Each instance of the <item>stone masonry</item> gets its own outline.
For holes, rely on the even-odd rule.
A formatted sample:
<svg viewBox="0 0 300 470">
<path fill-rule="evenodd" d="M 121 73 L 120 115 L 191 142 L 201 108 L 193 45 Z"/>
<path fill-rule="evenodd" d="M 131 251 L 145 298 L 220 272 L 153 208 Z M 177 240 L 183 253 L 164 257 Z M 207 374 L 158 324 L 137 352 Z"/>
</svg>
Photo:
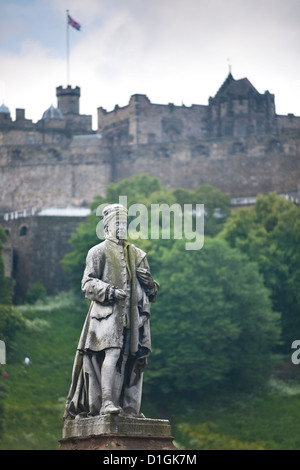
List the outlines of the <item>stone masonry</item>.
<svg viewBox="0 0 300 470">
<path fill-rule="evenodd" d="M 36 244 L 43 225 L 28 219 L 27 243 L 20 235 L 19 223 L 13 221 L 13 216 L 4 218 L 5 214 L 26 210 L 38 212 L 47 208 L 88 207 L 96 194 L 104 195 L 108 184 L 136 174 L 145 173 L 159 178 L 165 187 L 195 189 L 202 184 L 210 184 L 233 198 L 254 198 L 261 193 L 266 194 L 271 191 L 299 198 L 300 172 L 300 117 L 292 115 L 282 116 L 275 113 L 275 97 L 269 92 L 259 93 L 246 77 L 236 81 L 230 73 L 214 97 L 210 97 L 207 105 L 182 106 L 154 104 L 144 95 L 133 95 L 125 107 L 117 106 L 110 112 L 98 107 L 98 130 L 92 131 L 91 116 L 81 115 L 79 107 L 80 87 L 57 87 L 57 108 L 50 106 L 36 124 L 25 118 L 25 109 L 16 109 L 16 120 L 12 121 L 8 107 L 0 105 L 0 209 L 1 225 L 10 234 L 14 260 L 21 249 L 30 258 L 33 248 L 33 236 Z M 35 275 L 26 261 L 22 276 L 27 277 L 22 292 L 34 281 Z M 63 223 L 48 217 L 48 235 Z M 64 223 L 75 231 L 76 221 L 67 216 Z M 44 280 L 51 292 L 57 288 L 50 279 Z"/>
</svg>

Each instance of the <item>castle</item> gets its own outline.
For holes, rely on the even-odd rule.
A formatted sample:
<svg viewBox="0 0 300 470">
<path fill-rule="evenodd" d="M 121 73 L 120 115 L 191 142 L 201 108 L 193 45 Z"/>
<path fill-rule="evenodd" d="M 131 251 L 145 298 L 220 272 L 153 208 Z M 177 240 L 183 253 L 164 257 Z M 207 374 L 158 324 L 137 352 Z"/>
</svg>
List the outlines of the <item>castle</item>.
<svg viewBox="0 0 300 470">
<path fill-rule="evenodd" d="M 139 94 L 131 96 L 128 105 L 109 111 L 98 107 L 98 131 L 92 131 L 92 116 L 81 115 L 79 109 L 80 87 L 56 87 L 57 107 L 50 106 L 36 124 L 25 118 L 25 109 L 17 109 L 15 122 L 11 118 L 9 110 L 5 105 L 0 106 L 0 209 L 1 225 L 9 236 L 10 246 L 5 253 L 7 274 L 17 278 L 21 297 L 32 282 L 41 281 L 51 293 L 59 289 L 65 281 L 63 273 L 58 270 L 59 260 L 69 248 L 66 242 L 79 221 L 85 218 L 90 204 L 96 194 L 104 195 L 107 184 L 142 173 L 158 177 L 164 187 L 195 189 L 202 184 L 209 184 L 229 195 L 234 206 L 253 203 L 257 194 L 273 191 L 297 200 L 300 181 L 300 116 L 276 114 L 274 95 L 269 92 L 259 93 L 247 78 L 235 80 L 230 72 L 214 97 L 210 97 L 207 105 L 177 106 L 171 103 L 164 105 L 151 103 L 147 96 Z"/>
</svg>

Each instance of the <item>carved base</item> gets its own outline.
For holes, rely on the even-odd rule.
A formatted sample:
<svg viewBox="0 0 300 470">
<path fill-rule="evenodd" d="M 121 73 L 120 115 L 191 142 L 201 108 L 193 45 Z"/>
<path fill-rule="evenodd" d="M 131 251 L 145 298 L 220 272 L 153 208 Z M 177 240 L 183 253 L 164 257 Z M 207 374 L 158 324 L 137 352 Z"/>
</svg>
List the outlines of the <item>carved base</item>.
<svg viewBox="0 0 300 470">
<path fill-rule="evenodd" d="M 133 418 L 116 415 L 105 415 L 95 417 L 78 419 L 66 421 L 63 430 L 63 437 L 60 441 L 60 450 L 177 450 L 173 443 L 173 438 L 171 434 L 171 427 L 168 420 L 140 418 Z"/>
<path fill-rule="evenodd" d="M 173 439 L 172 437 L 168 438 L 164 437 L 145 437 L 133 436 L 111 435 L 103 435 L 101 436 L 91 436 L 80 438 L 69 438 L 60 440 L 60 450 L 111 450 L 115 451 L 120 450 L 176 450 L 176 447 L 172 444 Z"/>
</svg>

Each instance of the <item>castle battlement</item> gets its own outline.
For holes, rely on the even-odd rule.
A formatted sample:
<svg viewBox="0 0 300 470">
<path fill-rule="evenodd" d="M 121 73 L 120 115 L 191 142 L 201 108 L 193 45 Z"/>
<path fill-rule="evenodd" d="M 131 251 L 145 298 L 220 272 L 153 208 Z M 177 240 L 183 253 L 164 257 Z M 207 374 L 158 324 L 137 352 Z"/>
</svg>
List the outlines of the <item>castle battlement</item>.
<svg viewBox="0 0 300 470">
<path fill-rule="evenodd" d="M 91 131 L 91 117 L 79 113 L 80 87 L 56 87 L 58 104 L 56 109 L 52 104 L 43 114 L 42 119 L 35 124 L 25 118 L 25 110 L 17 109 L 15 122 L 11 120 L 9 109 L 3 104 L 0 108 L 0 186 L 0 209 L 2 213 L 34 206 L 41 207 L 57 206 L 58 207 L 88 205 L 96 194 L 104 194 L 107 184 L 141 172 L 156 176 L 168 187 L 196 188 L 201 184 L 210 184 L 233 197 L 253 197 L 260 193 L 275 191 L 285 193 L 297 190 L 300 179 L 299 143 L 300 139 L 300 117 L 277 115 L 275 111 L 275 97 L 269 92 L 259 93 L 247 78 L 235 80 L 230 72 L 214 97 L 210 97 L 207 105 L 180 106 L 172 104 L 155 104 L 144 94 L 131 95 L 127 106 L 121 107 L 117 106 L 111 111 L 98 107 L 98 131 Z"/>
<path fill-rule="evenodd" d="M 300 181 L 300 118 L 291 114 L 276 115 L 274 95 L 269 92 L 259 93 L 247 78 L 235 80 L 230 73 L 214 97 L 209 97 L 207 105 L 195 104 L 191 106 L 152 103 L 146 95 L 136 94 L 131 96 L 127 106 L 117 106 L 110 112 L 98 106 L 98 129 L 94 133 L 91 126 L 91 116 L 81 115 L 79 107 L 80 87 L 56 87 L 57 107 L 52 105 L 44 111 L 41 119 L 36 124 L 25 118 L 25 109 L 16 109 L 16 121 L 12 121 L 9 109 L 3 104 L 0 109 L 0 215 L 7 214 L 0 224 L 9 234 L 15 262 L 15 275 L 21 296 L 44 271 L 46 277 L 41 280 L 50 293 L 64 286 L 63 273 L 54 268 L 69 249 L 68 240 L 79 220 L 84 220 L 86 211 L 95 195 L 105 195 L 107 184 L 143 173 L 159 178 L 163 186 L 170 188 L 183 188 L 194 190 L 203 184 L 209 184 L 230 196 L 233 207 L 241 207 L 255 200 L 256 196 L 274 191 L 289 197 L 298 205 Z M 40 257 L 33 262 L 32 247 L 36 247 Z M 51 270 L 43 268 L 49 259 L 53 260 Z M 30 213 L 27 208 L 38 207 L 38 212 Z M 77 210 L 65 212 L 70 207 Z"/>
</svg>

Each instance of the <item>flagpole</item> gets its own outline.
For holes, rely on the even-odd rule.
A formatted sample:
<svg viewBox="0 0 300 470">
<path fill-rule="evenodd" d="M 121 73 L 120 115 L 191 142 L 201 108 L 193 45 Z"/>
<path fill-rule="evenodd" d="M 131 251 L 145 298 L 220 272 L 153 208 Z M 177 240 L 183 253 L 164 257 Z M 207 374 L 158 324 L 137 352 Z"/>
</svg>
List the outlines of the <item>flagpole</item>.
<svg viewBox="0 0 300 470">
<path fill-rule="evenodd" d="M 66 10 L 67 15 L 66 20 L 67 20 L 66 29 L 66 36 L 67 54 L 67 87 L 69 84 L 69 22 L 68 20 L 69 10 Z"/>
</svg>

